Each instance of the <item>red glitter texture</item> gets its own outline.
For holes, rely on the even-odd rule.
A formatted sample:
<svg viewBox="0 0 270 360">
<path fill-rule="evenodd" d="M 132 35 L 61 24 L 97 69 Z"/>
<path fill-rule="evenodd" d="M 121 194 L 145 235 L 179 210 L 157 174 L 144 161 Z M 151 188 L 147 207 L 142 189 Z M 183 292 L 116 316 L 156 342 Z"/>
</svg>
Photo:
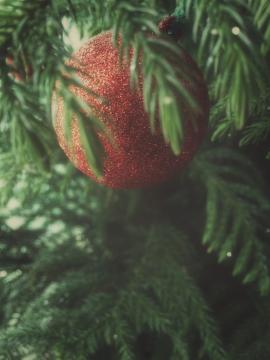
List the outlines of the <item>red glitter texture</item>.
<svg viewBox="0 0 270 360">
<path fill-rule="evenodd" d="M 191 92 L 203 110 L 194 117 L 198 127 L 195 131 L 189 118 L 194 114 L 194 109 L 183 108 L 185 120 L 185 136 L 181 154 L 176 157 L 165 143 L 160 131 L 153 135 L 150 130 L 149 118 L 144 109 L 142 92 L 130 89 L 130 70 L 127 64 L 119 64 L 118 50 L 112 45 L 112 32 L 105 32 L 91 39 L 75 53 L 68 63 L 79 68 L 78 75 L 83 84 L 88 88 L 107 99 L 106 104 L 100 104 L 92 95 L 76 87 L 70 89 L 94 108 L 97 115 L 111 132 L 116 145 L 112 144 L 102 136 L 101 141 L 105 150 L 105 155 L 103 163 L 103 176 L 97 179 L 88 163 L 84 150 L 81 144 L 79 131 L 76 119 L 73 120 L 72 131 L 72 146 L 68 146 L 64 133 L 64 121 L 63 100 L 59 97 L 55 100 L 54 124 L 59 143 L 62 148 L 71 161 L 79 170 L 100 183 L 112 188 L 134 188 L 152 186 L 167 181 L 181 169 L 185 163 L 189 162 L 205 134 L 209 108 L 209 104 L 206 86 L 200 71 L 188 54 L 184 54 L 184 58 L 192 70 L 192 75 L 197 78 L 196 85 L 182 81 L 187 90 Z M 142 90 L 142 79 L 139 84 Z"/>
</svg>

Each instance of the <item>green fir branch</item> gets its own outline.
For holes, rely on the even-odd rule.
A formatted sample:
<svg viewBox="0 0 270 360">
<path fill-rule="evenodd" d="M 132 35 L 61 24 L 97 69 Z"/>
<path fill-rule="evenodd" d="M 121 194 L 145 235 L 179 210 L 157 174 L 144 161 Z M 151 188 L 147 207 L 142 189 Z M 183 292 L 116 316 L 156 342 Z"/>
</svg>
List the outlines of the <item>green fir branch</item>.
<svg viewBox="0 0 270 360">
<path fill-rule="evenodd" d="M 121 36 L 120 49 L 120 58 L 129 55 L 131 48 L 134 48 L 134 53 L 131 59 L 131 82 L 133 86 L 139 83 L 140 68 L 142 65 L 143 79 L 143 90 L 145 110 L 149 113 L 151 129 L 155 132 L 157 116 L 159 112 L 161 129 L 165 140 L 171 147 L 175 154 L 180 154 L 184 135 L 183 131 L 184 123 L 184 115 L 182 110 L 184 106 L 192 107 L 195 113 L 201 110 L 191 94 L 185 88 L 181 81 L 186 80 L 195 81 L 192 75 L 192 70 L 185 62 L 183 53 L 181 47 L 160 35 L 157 26 L 158 20 L 160 15 L 154 10 L 150 9 L 146 5 L 142 6 L 128 4 L 124 1 L 117 6 L 117 13 L 116 22 L 113 29 L 114 35 L 114 42 L 117 43 L 117 39 Z M 181 67 L 176 65 L 181 63 Z M 195 119 L 188 119 L 191 121 Z"/>
<path fill-rule="evenodd" d="M 228 359 L 218 336 L 218 330 L 209 308 L 199 289 L 192 278 L 188 273 L 188 266 L 185 266 L 185 261 L 188 261 L 183 254 L 189 250 L 187 248 L 184 252 L 181 247 L 188 246 L 186 241 L 184 241 L 184 236 L 178 233 L 173 229 L 168 227 L 165 232 L 163 228 L 159 227 L 155 227 L 150 230 L 148 240 L 145 245 L 144 256 L 139 267 L 135 269 L 136 273 L 135 283 L 142 284 L 143 279 L 147 273 L 149 288 L 154 294 L 163 314 L 167 313 L 168 321 L 167 330 L 165 325 L 164 331 L 170 334 L 173 346 L 173 356 L 181 354 L 182 358 L 190 359 L 190 351 L 187 340 L 188 334 L 196 329 L 199 333 L 202 344 L 201 353 L 206 354 L 211 359 Z M 159 258 L 159 266 L 156 268 L 154 259 Z M 188 320 L 185 315 L 186 313 L 190 314 Z M 163 279 L 167 279 L 164 283 Z"/>
<path fill-rule="evenodd" d="M 134 344 L 136 337 L 146 331 L 151 331 L 157 334 L 170 336 L 173 351 L 172 359 L 182 356 L 191 360 L 190 353 L 189 336 L 196 330 L 200 333 L 201 347 L 200 352 L 214 360 L 227 358 L 217 334 L 217 327 L 205 300 L 185 267 L 183 254 L 188 252 L 188 241 L 171 227 L 153 227 L 148 234 L 144 230 L 141 234 L 142 247 L 139 256 L 131 261 L 130 266 L 127 270 L 128 281 L 121 285 L 123 274 L 118 273 L 118 283 L 112 284 L 114 275 L 109 271 L 113 258 L 105 253 L 97 255 L 97 243 L 86 241 L 83 247 L 79 247 L 73 239 L 48 247 L 40 257 L 38 254 L 33 264 L 21 272 L 15 283 L 9 285 L 17 287 L 22 301 L 21 307 L 17 310 L 16 327 L 12 321 L 0 335 L 0 355 L 9 353 L 16 358 L 16 350 L 18 355 L 36 353 L 43 357 L 46 353 L 60 358 L 73 359 L 74 353 L 78 359 L 84 359 L 84 354 L 95 353 L 100 346 L 106 344 L 117 349 L 119 359 L 134 359 Z M 155 265 L 159 258 L 159 267 Z M 99 272 L 100 266 L 105 271 Z"/>
<path fill-rule="evenodd" d="M 149 4 L 128 3 L 124 1 L 112 1 L 99 4 L 95 1 L 84 2 L 80 1 L 66 1 L 46 4 L 41 1 L 32 6 L 22 0 L 4 8 L 2 15 L 4 19 L 9 15 L 13 18 L 12 28 L 6 32 L 2 42 L 3 56 L 3 63 L 8 53 L 15 59 L 12 67 L 16 73 L 27 66 L 31 67 L 33 73 L 32 78 L 28 79 L 27 86 L 19 83 L 5 86 L 5 93 L 10 101 L 11 86 L 23 88 L 20 98 L 20 103 L 24 103 L 29 91 L 39 94 L 39 102 L 43 103 L 47 113 L 47 118 L 50 118 L 51 101 L 55 84 L 60 82 L 63 86 L 68 87 L 65 77 L 64 61 L 70 55 L 70 50 L 63 43 L 63 37 L 68 35 L 62 23 L 62 19 L 72 18 L 77 24 L 82 33 L 87 19 L 86 15 L 91 13 L 93 28 L 88 24 L 87 31 L 95 32 L 96 17 L 104 19 L 103 24 L 105 28 L 113 26 L 115 40 L 121 34 L 122 41 L 119 54 L 127 55 L 133 46 L 135 51 L 131 66 L 131 78 L 134 84 L 138 82 L 139 70 L 139 58 L 143 53 L 144 97 L 146 111 L 149 113 L 152 131 L 156 126 L 157 113 L 160 114 L 161 128 L 166 142 L 170 144 L 175 154 L 180 154 L 184 136 L 183 131 L 183 114 L 181 109 L 186 103 L 188 107 L 193 107 L 195 112 L 200 110 L 191 95 L 183 86 L 180 79 L 192 78 L 191 72 L 188 66 L 176 67 L 182 57 L 182 49 L 165 38 L 161 38 L 156 25 L 161 15 L 154 9 L 149 8 Z M 92 124 L 97 122 L 92 117 L 86 116 L 80 123 L 80 132 L 88 160 L 96 175 L 101 175 L 102 165 L 101 143 L 95 132 L 95 128 Z M 76 105 L 76 100 L 66 91 L 62 94 L 66 108 L 65 115 L 65 129 L 70 128 L 71 113 L 80 118 L 80 110 Z M 36 151 L 31 137 L 28 151 Z M 2 70 L 4 75 L 8 74 L 8 66 L 4 66 Z M 23 135 L 17 131 L 20 143 Z M 16 15 L 19 10 L 15 11 L 14 7 L 20 9 L 20 17 Z M 89 123 L 89 133 L 85 130 Z M 84 9 L 86 14 L 82 16 Z"/>
<path fill-rule="evenodd" d="M 261 33 L 262 33 L 263 37 L 263 42 L 261 45 L 261 49 L 262 53 L 266 55 L 269 54 L 270 46 L 270 9 L 269 2 L 266 0 L 249 0 L 248 3 L 251 10 L 254 15 L 254 23 Z"/>
<path fill-rule="evenodd" d="M 210 78 L 214 78 L 213 86 L 215 99 L 219 100 L 226 96 L 226 102 L 225 107 L 226 115 L 233 123 L 237 129 L 241 129 L 246 123 L 252 101 L 263 93 L 269 80 L 269 73 L 266 61 L 260 50 L 263 41 L 262 35 L 255 27 L 250 20 L 250 15 L 248 7 L 240 0 L 230 4 L 225 1 L 213 1 L 200 0 L 192 1 L 188 0 L 183 3 L 185 12 L 193 22 L 193 35 L 195 40 L 199 47 L 198 54 L 200 61 L 204 63 Z"/>
<path fill-rule="evenodd" d="M 219 262 L 225 261 L 228 257 L 232 257 L 234 264 L 233 275 L 242 275 L 244 283 L 256 282 L 262 294 L 268 293 L 270 289 L 269 265 L 265 254 L 264 245 L 261 237 L 261 233 L 267 226 L 267 213 L 269 215 L 270 205 L 263 192 L 258 187 L 261 183 L 260 178 L 254 166 L 242 156 L 228 149 L 221 149 L 218 151 L 206 151 L 200 155 L 195 166 L 197 176 L 199 176 L 205 185 L 207 190 L 207 198 L 206 221 L 202 242 L 207 248 L 209 252 L 215 251 L 217 253 Z"/>
</svg>

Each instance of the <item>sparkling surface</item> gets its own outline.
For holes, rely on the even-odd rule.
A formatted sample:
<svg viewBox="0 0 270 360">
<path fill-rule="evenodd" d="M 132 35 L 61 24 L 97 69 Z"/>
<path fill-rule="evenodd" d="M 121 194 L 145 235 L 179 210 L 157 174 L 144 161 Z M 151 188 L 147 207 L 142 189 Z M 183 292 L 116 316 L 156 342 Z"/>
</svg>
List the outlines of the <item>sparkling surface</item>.
<svg viewBox="0 0 270 360">
<path fill-rule="evenodd" d="M 107 99 L 108 103 L 102 104 L 90 94 L 78 88 L 72 88 L 72 91 L 83 99 L 94 108 L 97 115 L 111 131 L 115 142 L 118 146 L 113 145 L 102 136 L 101 140 L 105 148 L 104 173 L 102 178 L 96 179 L 87 161 L 84 150 L 81 144 L 78 126 L 75 118 L 72 127 L 72 147 L 68 147 L 64 134 L 64 120 L 63 102 L 62 98 L 57 98 L 54 111 L 54 124 L 60 146 L 78 169 L 96 181 L 112 188 L 131 188 L 151 186 L 168 180 L 176 173 L 191 159 L 206 131 L 209 106 L 207 88 L 199 70 L 191 58 L 186 53 L 185 60 L 191 64 L 193 74 L 199 79 L 195 86 L 185 82 L 185 87 L 191 91 L 203 109 L 203 114 L 197 115 L 197 131 L 194 130 L 189 119 L 192 110 L 184 108 L 185 120 L 185 139 L 180 156 L 175 156 L 165 143 L 160 133 L 153 135 L 150 130 L 148 116 L 144 109 L 143 102 L 143 96 L 141 91 L 130 90 L 130 70 L 127 64 L 120 65 L 118 59 L 118 51 L 113 46 L 111 38 L 111 32 L 105 32 L 89 40 L 73 57 L 68 64 L 78 67 L 84 71 L 77 73 L 84 85 Z M 139 84 L 142 90 L 142 79 Z"/>
</svg>

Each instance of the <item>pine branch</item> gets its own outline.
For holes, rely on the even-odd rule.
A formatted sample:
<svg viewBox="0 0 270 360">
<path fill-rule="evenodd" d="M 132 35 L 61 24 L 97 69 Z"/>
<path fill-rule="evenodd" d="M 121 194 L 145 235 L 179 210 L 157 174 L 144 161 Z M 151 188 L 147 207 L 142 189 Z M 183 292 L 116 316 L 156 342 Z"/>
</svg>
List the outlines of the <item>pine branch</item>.
<svg viewBox="0 0 270 360">
<path fill-rule="evenodd" d="M 248 283 L 256 281 L 262 294 L 268 293 L 270 289 L 269 267 L 260 233 L 267 227 L 267 214 L 269 214 L 270 206 L 262 191 L 257 188 L 261 185 L 261 180 L 254 166 L 243 157 L 232 151 L 224 149 L 218 151 L 207 151 L 199 156 L 199 160 L 195 166 L 197 176 L 200 176 L 207 189 L 207 208 L 205 229 L 202 242 L 207 246 L 209 252 L 213 251 L 217 252 L 220 263 L 231 256 L 235 263 L 233 271 L 234 276 L 240 274 L 244 276 L 243 282 Z"/>
<path fill-rule="evenodd" d="M 249 122 L 248 126 L 244 129 L 242 133 L 242 137 L 239 144 L 241 146 L 249 144 L 253 144 L 261 142 L 265 142 L 268 138 L 270 134 L 270 123 L 269 119 L 270 115 L 270 106 L 269 108 L 270 103 L 269 101 L 270 89 L 268 88 L 266 92 L 262 95 L 258 101 L 254 103 Z"/>
<path fill-rule="evenodd" d="M 74 353 L 88 354 L 96 352 L 97 348 L 105 344 L 116 348 L 121 359 L 134 359 L 134 343 L 137 336 L 147 330 L 161 335 L 166 334 L 170 337 L 173 345 L 174 357 L 179 356 L 188 359 L 191 351 L 188 340 L 194 329 L 199 329 L 202 345 L 202 352 L 212 359 L 225 359 L 226 357 L 217 335 L 217 329 L 205 301 L 196 285 L 183 268 L 183 247 L 187 253 L 188 242 L 183 242 L 183 237 L 172 229 L 156 227 L 150 233 L 146 240 L 144 230 L 141 235 L 144 246 L 140 249 L 139 256 L 132 260 L 125 276 L 128 280 L 124 285 L 121 279 L 123 275 L 118 273 L 118 283 L 113 283 L 115 274 L 111 274 L 110 267 L 111 258 L 107 255 L 97 256 L 96 249 L 88 251 L 90 243 L 82 248 L 78 248 L 74 239 L 47 249 L 41 256 L 37 256 L 33 265 L 27 269 L 18 277 L 16 286 L 20 294 L 21 306 L 17 311 L 19 315 L 15 328 L 12 322 L 6 330 L 1 332 L 0 341 L 6 344 L 1 348 L 2 354 L 9 351 L 15 356 L 14 348 L 23 345 L 26 353 L 35 353 L 41 356 L 48 354 L 71 360 Z M 81 337 L 74 336 L 74 327 Z M 161 260 L 159 267 L 155 266 L 157 259 Z M 22 355 L 22 350 L 18 353 Z"/>
<path fill-rule="evenodd" d="M 211 109 L 209 122 L 212 130 L 211 139 L 213 141 L 214 141 L 226 138 L 233 134 L 235 129 L 234 125 L 233 121 L 234 123 L 235 114 L 231 114 L 231 116 L 230 117 L 226 116 L 226 112 L 225 107 L 226 109 L 227 96 L 223 97 L 225 98 L 220 99 L 213 105 Z"/>
<path fill-rule="evenodd" d="M 261 120 L 256 123 L 249 125 L 243 132 L 243 136 L 240 142 L 241 146 L 252 143 L 255 144 L 265 140 L 269 137 L 270 133 L 270 129 L 269 118 L 267 117 L 265 118 L 261 118 Z"/>
<path fill-rule="evenodd" d="M 254 15 L 254 22 L 256 26 L 263 35 L 263 42 L 261 46 L 261 50 L 264 55 L 268 54 L 270 49 L 270 9 L 269 2 L 266 0 L 249 0 L 248 3 Z"/>
<path fill-rule="evenodd" d="M 247 123 L 243 130 L 239 133 L 240 137 L 239 146 L 244 146 L 250 144 L 254 144 L 267 141 L 269 134 L 269 129 L 270 125 L 269 120 L 270 111 L 269 102 L 269 88 L 267 88 L 265 92 L 257 99 L 252 101 L 250 105 L 250 113 L 247 119 Z M 227 137 L 234 135 L 234 127 L 232 121 L 236 115 L 233 113 L 231 118 L 226 117 L 225 110 L 225 106 L 227 99 L 227 95 L 225 97 L 219 100 L 212 108 L 210 116 L 210 124 L 213 131 L 211 138 L 213 141 L 218 140 L 222 140 Z"/>
<path fill-rule="evenodd" d="M 146 273 L 148 274 L 148 288 L 154 293 L 162 312 L 166 313 L 169 321 L 167 331 L 165 323 L 165 333 L 169 333 L 174 347 L 174 353 L 183 356 L 183 358 L 189 359 L 190 350 L 188 346 L 187 337 L 190 331 L 194 331 L 194 328 L 199 331 L 202 344 L 201 352 L 209 357 L 209 359 L 226 359 L 227 357 L 218 336 L 217 326 L 205 301 L 199 289 L 195 284 L 193 279 L 189 276 L 187 267 L 185 267 L 185 262 L 182 247 L 186 246 L 188 248 L 187 242 L 183 241 L 184 237 L 172 229 L 167 228 L 165 233 L 162 228 L 154 227 L 150 232 L 148 240 L 145 246 L 144 255 L 138 268 L 135 269 L 136 273 L 135 284 L 141 284 Z M 159 258 L 159 266 L 157 269 L 154 259 Z M 186 313 L 190 314 L 188 320 L 185 315 Z M 167 278 L 166 283 L 162 280 Z"/>
<path fill-rule="evenodd" d="M 2 81 L 0 85 L 0 91 L 2 92 L 0 114 L 1 120 L 9 131 L 6 133 L 9 133 L 11 144 L 11 150 L 13 157 L 18 164 L 27 164 L 31 163 L 40 168 L 46 167 L 47 153 L 51 157 L 53 157 L 52 148 L 53 150 L 54 141 L 49 126 L 44 121 L 45 113 L 38 101 L 36 94 L 32 89 L 21 83 L 12 82 L 2 74 Z"/>
<path fill-rule="evenodd" d="M 199 47 L 198 54 L 200 60 L 204 62 L 208 73 L 214 78 L 214 94 L 216 99 L 221 99 L 226 95 L 226 115 L 237 129 L 241 129 L 246 123 L 250 108 L 250 104 L 259 94 L 263 93 L 269 80 L 269 71 L 264 57 L 260 50 L 263 41 L 261 32 L 257 31 L 250 20 L 250 13 L 248 8 L 243 2 L 239 0 L 229 4 L 225 1 L 218 1 L 214 0 L 210 1 L 202 0 L 193 1 L 187 0 L 184 4 L 184 8 L 187 15 L 193 19 L 193 35 L 195 40 Z"/>
<path fill-rule="evenodd" d="M 10 80 L 4 82 L 2 90 L 3 101 L 2 110 L 15 100 L 10 96 L 20 87 L 20 96 L 16 93 L 18 105 L 17 112 L 12 108 L 11 116 L 15 118 L 19 117 L 25 119 L 27 130 L 21 132 L 16 128 L 17 141 L 15 147 L 17 153 L 19 144 L 25 144 L 20 152 L 34 153 L 38 157 L 38 149 L 40 145 L 49 149 L 50 145 L 44 142 L 49 136 L 45 139 L 39 138 L 43 132 L 39 128 L 35 139 L 28 135 L 28 130 L 34 128 L 33 110 L 29 118 L 20 112 L 29 97 L 29 92 L 40 94 L 35 103 L 37 108 L 41 100 L 50 120 L 51 101 L 55 84 L 58 89 L 62 89 L 59 95 L 63 98 L 65 106 L 65 129 L 69 129 L 70 136 L 70 123 L 72 118 L 77 117 L 80 124 L 80 131 L 87 157 L 92 168 L 98 176 L 102 170 L 102 147 L 99 139 L 96 135 L 96 127 L 101 128 L 101 124 L 93 115 L 90 109 L 82 113 L 81 108 L 85 108 L 86 104 L 82 105 L 69 89 L 76 81 L 73 72 L 63 63 L 70 54 L 70 50 L 63 44 L 63 36 L 67 35 L 62 23 L 63 18 L 74 18 L 82 32 L 84 24 L 90 19 L 85 16 L 91 14 L 92 25 L 88 25 L 87 29 L 93 33 L 100 25 L 97 19 L 103 19 L 102 23 L 105 28 L 113 26 L 114 36 L 116 40 L 121 33 L 120 55 L 128 54 L 130 49 L 134 47 L 134 54 L 131 64 L 131 77 L 134 86 L 138 83 L 139 69 L 139 58 L 143 55 L 144 93 L 145 107 L 150 117 L 151 125 L 153 132 L 156 126 L 157 113 L 160 112 L 161 127 L 166 142 L 170 144 L 175 154 L 180 154 L 183 137 L 183 106 L 193 107 L 195 111 L 201 111 L 192 96 L 178 80 L 187 78 L 193 82 L 192 73 L 188 66 L 176 67 L 172 64 L 177 64 L 183 56 L 182 49 L 165 38 L 161 38 L 156 24 L 161 15 L 154 8 L 150 9 L 147 3 L 140 5 L 124 1 L 112 1 L 99 4 L 95 1 L 84 2 L 80 1 L 66 1 L 53 3 L 40 1 L 31 6 L 25 1 L 21 0 L 10 6 L 6 6 L 2 13 L 3 19 L 13 16 L 12 28 L 6 32 L 2 42 L 3 55 L 2 60 L 2 77 L 7 77 L 9 71 L 23 71 L 25 64 L 33 70 L 32 78 L 28 79 L 27 85 Z M 5 59 L 7 55 L 7 46 L 14 59 L 14 64 L 10 65 L 5 64 Z M 20 7 L 20 17 L 16 16 L 15 5 Z M 28 107 L 28 113 L 34 106 L 33 101 Z M 45 115 L 43 111 L 43 125 Z"/>
<path fill-rule="evenodd" d="M 183 132 L 183 113 L 181 109 L 185 106 L 191 107 L 197 112 L 201 111 L 200 107 L 195 101 L 193 97 L 184 87 L 178 79 L 186 79 L 195 82 L 188 65 L 182 65 L 182 68 L 172 65 L 180 63 L 185 64 L 184 57 L 181 48 L 171 42 L 167 39 L 161 37 L 157 28 L 157 23 L 159 15 L 155 10 L 149 10 L 148 5 L 140 6 L 128 4 L 125 1 L 117 3 L 117 19 L 113 29 L 115 41 L 121 33 L 122 40 L 120 50 L 120 57 L 129 53 L 131 48 L 134 47 L 134 52 L 131 62 L 131 79 L 133 86 L 139 83 L 138 77 L 140 70 L 140 58 L 142 55 L 143 78 L 143 88 L 145 109 L 149 114 L 152 131 L 154 131 L 156 126 L 157 112 L 160 116 L 161 128 L 166 142 L 169 143 L 174 153 L 179 155 L 184 135 Z M 149 36 L 150 32 L 157 36 Z M 181 102 L 177 97 L 177 95 L 181 97 Z"/>
<path fill-rule="evenodd" d="M 65 32 L 61 21 L 64 16 L 73 10 L 70 1 L 59 2 L 51 4 L 47 2 L 40 1 L 31 6 L 25 1 L 19 1 L 10 7 L 5 3 L 1 4 L 0 12 L 3 5 L 3 19 L 9 16 L 14 17 L 12 32 L 8 31 L 2 45 L 1 87 L 2 111 L 7 119 L 8 126 L 12 128 L 10 124 L 10 117 L 16 125 L 11 132 L 11 137 L 15 153 L 27 158 L 30 153 L 34 158 L 35 162 L 40 158 L 50 155 L 51 141 L 53 134 L 51 124 L 46 124 L 45 120 L 51 118 L 51 102 L 56 82 L 58 87 L 68 89 L 72 84 L 76 83 L 76 78 L 72 79 L 67 76 L 72 71 L 63 63 L 70 53 L 70 49 L 66 49 L 62 39 Z M 89 136 L 92 134 L 91 140 L 84 143 L 90 164 L 97 173 L 101 170 L 100 159 L 100 144 L 93 129 Z M 81 108 L 78 108 L 75 96 L 70 91 L 66 90 L 63 94 L 65 103 L 69 105 L 70 113 L 69 119 L 75 111 L 79 117 L 85 118 Z M 23 72 L 25 60 L 27 61 L 27 66 L 31 68 L 32 74 L 30 78 L 25 78 L 20 75 L 15 75 L 17 79 L 8 77 L 8 72 Z M 88 112 L 88 116 L 83 122 L 95 127 L 97 122 Z M 10 46 L 8 50 L 14 60 L 12 64 L 6 64 L 5 61 L 8 54 L 6 46 Z M 20 3 L 20 17 L 15 16 L 16 12 L 13 8 Z M 39 148 L 45 148 L 41 156 Z M 42 108 L 42 114 L 37 110 Z M 35 119 L 39 117 L 39 124 Z M 48 129 L 45 133 L 46 126 Z"/>
</svg>

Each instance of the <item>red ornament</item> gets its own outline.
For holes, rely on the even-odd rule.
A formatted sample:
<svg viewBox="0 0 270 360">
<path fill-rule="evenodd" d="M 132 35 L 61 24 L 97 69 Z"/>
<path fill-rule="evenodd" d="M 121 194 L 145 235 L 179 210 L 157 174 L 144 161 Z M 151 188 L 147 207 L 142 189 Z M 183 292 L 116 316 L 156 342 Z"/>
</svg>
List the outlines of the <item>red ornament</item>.
<svg viewBox="0 0 270 360">
<path fill-rule="evenodd" d="M 184 107 L 185 121 L 185 136 L 181 154 L 176 157 L 172 152 L 170 146 L 166 144 L 160 131 L 153 135 L 150 130 L 149 118 L 144 109 L 142 92 L 130 89 L 130 70 L 127 64 L 120 65 L 118 50 L 112 45 L 112 32 L 105 32 L 91 39 L 75 53 L 69 64 L 79 68 L 78 75 L 84 85 L 107 99 L 107 103 L 101 104 L 90 94 L 78 88 L 72 88 L 73 92 L 89 104 L 94 110 L 99 118 L 110 130 L 116 145 L 114 145 L 102 136 L 101 141 L 105 150 L 105 157 L 103 163 L 103 176 L 97 179 L 88 163 L 85 153 L 80 141 L 80 135 L 78 125 L 75 118 L 72 125 L 72 147 L 68 146 L 64 133 L 64 115 L 62 98 L 57 97 L 54 124 L 59 143 L 71 161 L 81 171 L 98 182 L 112 188 L 133 188 L 150 186 L 167 181 L 181 169 L 192 157 L 205 134 L 209 109 L 207 89 L 201 73 L 197 66 L 187 53 L 185 56 L 186 62 L 190 64 L 193 73 L 198 79 L 196 85 L 182 81 L 187 90 L 191 92 L 203 110 L 195 116 L 197 127 L 196 131 L 190 120 L 191 113 L 195 111 Z"/>
</svg>

